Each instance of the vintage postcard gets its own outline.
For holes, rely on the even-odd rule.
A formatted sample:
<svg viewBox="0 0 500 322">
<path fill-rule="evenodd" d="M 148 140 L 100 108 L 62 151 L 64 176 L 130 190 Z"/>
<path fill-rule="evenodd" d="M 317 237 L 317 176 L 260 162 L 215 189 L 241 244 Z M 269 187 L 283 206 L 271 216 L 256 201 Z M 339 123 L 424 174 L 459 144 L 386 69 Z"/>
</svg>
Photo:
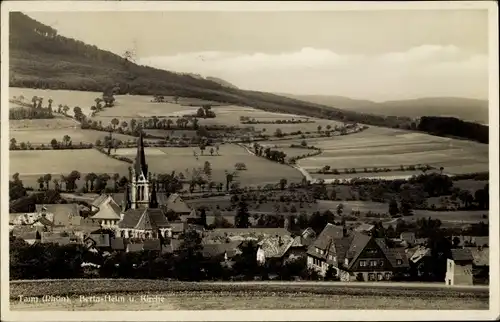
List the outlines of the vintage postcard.
<svg viewBox="0 0 500 322">
<path fill-rule="evenodd" d="M 1 215 L 2 261 L 2 321 L 264 320 L 492 320 L 499 317 L 498 120 L 498 10 L 495 2 L 319 2 L 9 1 L 2 3 Z"/>
</svg>

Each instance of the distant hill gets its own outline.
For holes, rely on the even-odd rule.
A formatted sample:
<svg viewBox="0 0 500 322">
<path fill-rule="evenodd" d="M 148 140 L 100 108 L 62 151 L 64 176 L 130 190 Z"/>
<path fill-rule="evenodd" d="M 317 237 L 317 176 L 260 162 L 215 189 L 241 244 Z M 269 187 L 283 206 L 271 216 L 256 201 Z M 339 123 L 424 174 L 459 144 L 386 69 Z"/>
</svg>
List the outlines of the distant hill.
<svg viewBox="0 0 500 322">
<path fill-rule="evenodd" d="M 346 110 L 263 92 L 243 90 L 228 86 L 227 82 L 214 81 L 190 76 L 145 66 L 140 66 L 124 58 L 110 52 L 58 34 L 57 30 L 42 24 L 20 12 L 11 12 L 9 21 L 10 29 L 9 39 L 10 53 L 9 86 L 48 89 L 63 89 L 89 91 L 104 91 L 112 88 L 117 89 L 119 94 L 156 95 L 189 97 L 251 107 L 273 112 L 288 113 L 319 117 L 348 122 L 356 122 L 374 125 L 393 127 L 406 127 L 411 120 L 404 118 L 373 115 Z"/>
<path fill-rule="evenodd" d="M 279 95 L 302 100 L 314 103 L 362 113 L 371 113 L 381 115 L 390 115 L 415 118 L 423 116 L 447 116 L 460 118 L 466 121 L 488 124 L 488 101 L 475 99 L 448 97 L 424 98 L 379 102 L 375 102 L 367 100 L 360 100 L 339 96 L 315 95 L 300 95 L 284 94 L 280 93 Z"/>
<path fill-rule="evenodd" d="M 238 87 L 230 83 L 229 82 L 219 78 L 213 77 L 206 77 L 205 79 L 212 81 L 221 85 L 228 88 L 238 89 Z"/>
</svg>

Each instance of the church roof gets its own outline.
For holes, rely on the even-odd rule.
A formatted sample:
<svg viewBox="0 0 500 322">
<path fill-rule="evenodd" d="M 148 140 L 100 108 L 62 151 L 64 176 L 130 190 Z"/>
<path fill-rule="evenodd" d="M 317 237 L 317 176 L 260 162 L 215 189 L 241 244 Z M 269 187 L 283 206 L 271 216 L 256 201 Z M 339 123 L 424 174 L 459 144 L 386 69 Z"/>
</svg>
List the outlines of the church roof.
<svg viewBox="0 0 500 322">
<path fill-rule="evenodd" d="M 159 228 L 170 227 L 167 219 L 165 215 L 161 209 L 153 208 L 145 208 L 143 209 L 130 209 L 125 212 L 122 220 L 118 224 L 118 228 L 126 228 L 144 230 L 155 230 Z"/>
</svg>

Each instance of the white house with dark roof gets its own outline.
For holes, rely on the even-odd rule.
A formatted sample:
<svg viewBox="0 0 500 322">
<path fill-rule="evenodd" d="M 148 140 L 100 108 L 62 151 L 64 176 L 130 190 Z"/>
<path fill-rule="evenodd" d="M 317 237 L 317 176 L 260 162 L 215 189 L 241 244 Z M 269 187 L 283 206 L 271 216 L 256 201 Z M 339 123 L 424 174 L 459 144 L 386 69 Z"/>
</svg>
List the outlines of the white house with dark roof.
<svg viewBox="0 0 500 322">
<path fill-rule="evenodd" d="M 447 259 L 447 271 L 445 277 L 445 285 L 473 285 L 473 266 L 474 258 L 469 248 L 458 248 L 456 249 L 452 249 L 450 258 Z"/>
<path fill-rule="evenodd" d="M 383 238 L 375 238 L 364 233 L 356 232 L 347 235 L 347 230 L 343 227 L 327 224 L 316 240 L 309 248 L 307 252 L 308 258 L 307 263 L 309 268 L 316 270 L 320 275 L 325 276 L 329 268 L 333 268 L 342 281 L 350 281 L 354 280 L 369 281 L 377 281 L 390 280 L 395 272 L 409 268 L 408 259 L 403 248 L 390 248 Z"/>
</svg>

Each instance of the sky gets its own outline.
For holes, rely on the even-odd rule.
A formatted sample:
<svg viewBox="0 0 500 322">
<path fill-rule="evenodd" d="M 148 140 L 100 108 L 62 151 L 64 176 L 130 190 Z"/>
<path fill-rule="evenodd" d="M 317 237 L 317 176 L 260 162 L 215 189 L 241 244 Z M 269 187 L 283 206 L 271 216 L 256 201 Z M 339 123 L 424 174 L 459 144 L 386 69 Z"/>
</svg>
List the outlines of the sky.
<svg viewBox="0 0 500 322">
<path fill-rule="evenodd" d="M 134 51 L 137 63 L 178 72 L 185 72 L 222 78 L 243 89 L 302 95 L 333 95 L 378 101 L 428 97 L 462 97 L 488 99 L 488 18 L 486 10 L 391 10 L 387 11 L 231 12 L 211 11 L 155 12 L 24 12 L 33 18 L 58 30 L 61 35 L 74 38 L 121 55 L 128 50 Z"/>
</svg>

